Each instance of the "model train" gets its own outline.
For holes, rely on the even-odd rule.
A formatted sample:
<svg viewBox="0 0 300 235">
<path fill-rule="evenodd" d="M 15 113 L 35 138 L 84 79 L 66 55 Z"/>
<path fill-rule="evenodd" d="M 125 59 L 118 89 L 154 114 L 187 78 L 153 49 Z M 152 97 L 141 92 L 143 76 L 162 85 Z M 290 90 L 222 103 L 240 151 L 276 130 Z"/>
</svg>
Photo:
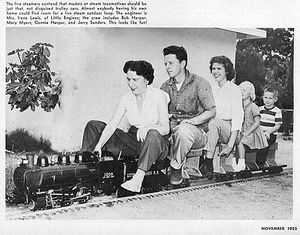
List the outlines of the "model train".
<svg viewBox="0 0 300 235">
<path fill-rule="evenodd" d="M 81 154 L 76 154 L 73 163 L 70 159 L 70 155 L 66 154 L 62 154 L 57 157 L 57 161 L 49 161 L 48 157 L 43 155 L 39 156 L 36 165 L 30 164 L 29 159 L 23 159 L 21 165 L 14 170 L 13 179 L 16 187 L 15 194 L 15 202 L 28 204 L 31 210 L 56 208 L 69 205 L 76 201 L 80 203 L 84 203 L 90 199 L 92 195 L 99 195 L 103 194 L 110 195 L 116 192 L 120 185 L 126 180 L 132 177 L 137 169 L 137 159 L 131 156 L 120 156 L 118 157 L 107 151 L 103 151 L 101 159 L 98 159 L 97 153 L 85 152 Z M 147 173 L 143 183 L 143 192 L 158 191 L 169 183 L 167 175 L 162 170 L 168 168 L 169 164 L 169 159 L 164 159 L 166 160 L 155 163 Z M 117 197 L 125 196 L 117 193 Z"/>
<path fill-rule="evenodd" d="M 81 154 L 76 154 L 72 162 L 69 154 L 62 154 L 58 156 L 57 161 L 51 160 L 50 163 L 46 156 L 39 156 L 35 165 L 27 159 L 23 160 L 19 167 L 15 169 L 13 178 L 16 186 L 15 195 L 15 202 L 28 204 L 31 210 L 55 208 L 72 204 L 74 202 L 83 203 L 89 200 L 92 196 L 99 195 L 109 195 L 114 194 L 118 197 L 127 196 L 122 194 L 118 189 L 122 183 L 133 176 L 137 169 L 137 159 L 133 156 L 117 156 L 107 151 L 103 151 L 101 159 L 98 158 L 97 153 L 85 152 Z M 274 145 L 270 149 L 264 168 L 256 166 L 256 152 L 246 153 L 246 159 L 247 169 L 237 174 L 232 169 L 228 163 L 230 158 L 222 158 L 216 153 L 214 160 L 215 181 L 231 180 L 234 174 L 239 177 L 251 177 L 253 171 L 263 171 L 269 173 L 274 173 L 281 172 L 286 165 L 278 165 L 275 160 L 275 152 L 278 145 Z M 147 172 L 143 182 L 141 193 L 146 193 L 158 191 L 169 187 L 168 172 L 169 164 L 169 160 L 167 157 L 165 160 L 154 163 L 150 170 Z M 188 171 L 190 157 L 186 163 L 186 178 L 193 174 L 193 170 L 199 173 L 198 176 L 202 177 L 199 168 L 199 162 L 194 165 L 194 169 Z M 183 184 L 186 186 L 190 184 Z"/>
</svg>

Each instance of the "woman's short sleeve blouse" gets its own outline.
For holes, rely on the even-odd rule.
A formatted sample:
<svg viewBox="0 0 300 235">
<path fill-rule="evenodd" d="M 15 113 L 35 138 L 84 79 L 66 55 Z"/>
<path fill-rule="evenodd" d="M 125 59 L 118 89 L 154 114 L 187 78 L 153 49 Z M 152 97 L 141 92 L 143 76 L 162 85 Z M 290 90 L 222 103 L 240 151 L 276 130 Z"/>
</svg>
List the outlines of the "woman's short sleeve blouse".
<svg viewBox="0 0 300 235">
<path fill-rule="evenodd" d="M 168 94 L 161 90 L 151 86 L 147 86 L 146 95 L 142 107 L 141 112 L 137 109 L 136 96 L 130 92 L 123 96 L 121 100 L 120 104 L 125 110 L 125 114 L 127 117 L 128 121 L 131 126 L 135 126 L 138 128 L 144 126 L 152 126 L 158 124 L 159 120 L 159 116 L 158 105 L 161 105 L 161 102 L 169 103 L 169 98 Z"/>
</svg>

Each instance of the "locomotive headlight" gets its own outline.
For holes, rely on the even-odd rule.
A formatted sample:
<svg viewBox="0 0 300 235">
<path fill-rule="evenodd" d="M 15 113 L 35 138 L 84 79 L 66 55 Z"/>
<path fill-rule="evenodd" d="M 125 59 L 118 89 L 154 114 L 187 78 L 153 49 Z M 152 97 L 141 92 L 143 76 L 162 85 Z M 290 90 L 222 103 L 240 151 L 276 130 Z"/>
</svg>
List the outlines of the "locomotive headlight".
<svg viewBox="0 0 300 235">
<path fill-rule="evenodd" d="M 41 166 L 45 166 L 46 165 L 45 160 L 43 157 L 41 160 Z"/>
</svg>

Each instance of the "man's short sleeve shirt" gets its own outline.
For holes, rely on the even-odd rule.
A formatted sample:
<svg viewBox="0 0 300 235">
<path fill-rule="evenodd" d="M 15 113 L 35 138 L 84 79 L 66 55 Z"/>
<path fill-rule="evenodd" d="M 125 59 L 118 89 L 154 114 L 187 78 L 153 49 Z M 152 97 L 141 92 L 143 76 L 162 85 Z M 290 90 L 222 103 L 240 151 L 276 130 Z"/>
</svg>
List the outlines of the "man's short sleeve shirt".
<svg viewBox="0 0 300 235">
<path fill-rule="evenodd" d="M 190 73 L 186 69 L 186 76 L 184 81 L 182 85 L 178 91 L 176 86 L 175 79 L 171 78 L 162 85 L 161 89 L 168 93 L 170 98 L 169 109 L 169 113 L 175 116 L 183 116 L 186 118 L 191 118 L 199 115 L 205 111 L 210 109 L 214 107 L 215 105 L 211 87 L 209 83 L 204 79 L 194 74 Z"/>
</svg>

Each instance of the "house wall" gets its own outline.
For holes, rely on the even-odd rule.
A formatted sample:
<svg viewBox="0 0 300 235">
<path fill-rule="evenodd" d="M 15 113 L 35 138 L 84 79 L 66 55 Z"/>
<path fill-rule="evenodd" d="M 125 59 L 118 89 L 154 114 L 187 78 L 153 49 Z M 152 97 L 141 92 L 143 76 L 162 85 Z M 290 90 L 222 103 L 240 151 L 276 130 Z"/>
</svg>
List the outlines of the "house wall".
<svg viewBox="0 0 300 235">
<path fill-rule="evenodd" d="M 57 107 L 54 111 L 48 113 L 40 109 L 34 112 L 29 109 L 21 113 L 17 110 L 11 110 L 6 100 L 6 130 L 11 131 L 18 127 L 24 127 L 36 135 L 49 138 L 54 149 L 61 151 L 68 151 L 79 150 L 85 124 L 88 120 L 95 119 L 109 121 L 121 96 L 129 91 L 122 69 L 125 61 L 143 59 L 149 61 L 154 66 L 155 74 L 154 87 L 159 87 L 168 77 L 164 67 L 162 49 L 170 45 L 183 45 L 188 51 L 188 69 L 212 82 L 209 70 L 209 61 L 211 57 L 218 55 L 226 55 L 235 62 L 236 34 L 225 30 L 208 28 L 50 28 L 46 28 L 7 28 L 6 41 L 6 53 L 17 48 L 27 49 L 32 45 L 38 42 L 46 42 L 53 45 L 55 49 L 51 49 L 50 64 L 51 69 L 59 74 L 63 81 L 64 87 L 62 95 L 62 102 L 61 109 Z M 7 62 L 14 62 L 16 58 L 8 55 Z"/>
</svg>

